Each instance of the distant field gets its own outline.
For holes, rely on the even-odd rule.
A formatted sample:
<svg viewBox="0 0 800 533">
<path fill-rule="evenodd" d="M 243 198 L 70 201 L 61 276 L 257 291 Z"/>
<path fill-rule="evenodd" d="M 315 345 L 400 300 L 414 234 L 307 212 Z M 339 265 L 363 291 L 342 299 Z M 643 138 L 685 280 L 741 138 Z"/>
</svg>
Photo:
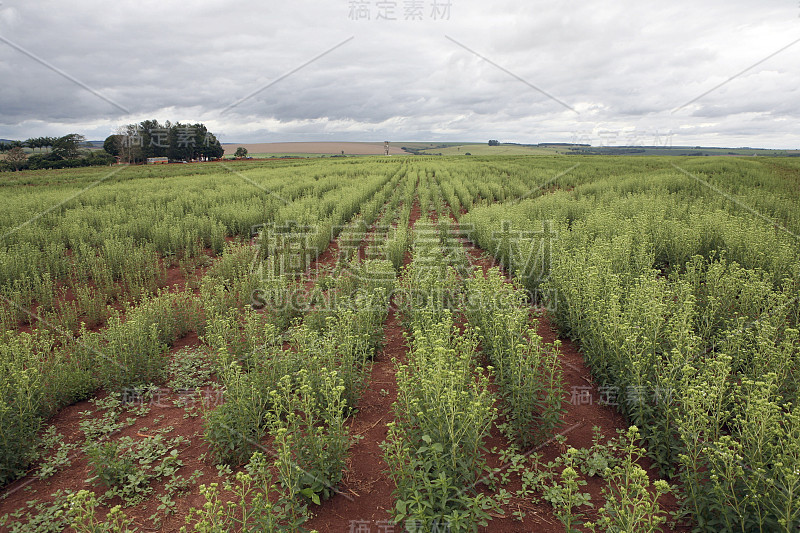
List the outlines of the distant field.
<svg viewBox="0 0 800 533">
<path fill-rule="evenodd" d="M 232 155 L 240 145 L 248 149 L 248 155 L 254 156 L 262 154 L 277 155 L 341 154 L 350 155 L 384 155 L 384 146 L 383 142 L 370 143 L 366 142 L 289 142 L 286 143 L 223 144 L 226 156 Z M 390 144 L 390 155 L 398 155 L 407 154 L 401 148 L 399 144 Z"/>
<path fill-rule="evenodd" d="M 661 147 L 643 146 L 635 146 L 631 147 L 619 146 L 581 148 L 571 149 L 559 146 L 560 150 L 566 148 L 565 152 L 598 155 L 628 155 L 641 156 L 645 155 L 656 156 L 745 156 L 749 157 L 758 156 L 792 156 L 796 157 L 800 155 L 800 151 L 796 150 L 748 148 L 689 147 L 683 146 L 665 146 Z"/>
<path fill-rule="evenodd" d="M 429 155 L 463 155 L 468 152 L 472 155 L 547 155 L 566 152 L 565 147 L 544 147 L 532 146 L 510 145 L 490 146 L 486 143 L 446 143 L 449 145 L 442 147 L 443 143 L 437 147 L 423 150 L 420 152 Z M 408 143 L 409 146 L 415 143 Z"/>
<path fill-rule="evenodd" d="M 223 145 L 226 156 L 231 156 L 240 145 L 248 149 L 248 155 L 253 157 L 292 156 L 307 157 L 317 155 L 352 155 L 383 155 L 383 142 L 291 142 L 289 143 L 263 143 L 241 144 L 232 143 Z M 425 155 L 463 155 L 467 153 L 474 155 L 546 155 L 567 152 L 566 147 L 542 147 L 513 145 L 489 146 L 485 143 L 474 143 L 452 142 L 447 143 L 423 142 L 405 142 L 400 141 L 390 143 L 390 155 L 405 155 L 409 154 L 402 148 L 408 148 Z"/>
</svg>

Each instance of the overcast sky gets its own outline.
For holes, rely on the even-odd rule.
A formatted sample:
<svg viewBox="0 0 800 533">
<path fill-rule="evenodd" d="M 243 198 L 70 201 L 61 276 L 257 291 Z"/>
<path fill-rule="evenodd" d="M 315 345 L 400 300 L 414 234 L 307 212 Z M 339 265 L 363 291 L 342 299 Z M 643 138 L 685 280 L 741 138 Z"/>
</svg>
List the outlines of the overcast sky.
<svg viewBox="0 0 800 533">
<path fill-rule="evenodd" d="M 123 124 L 149 119 L 203 122 L 225 142 L 436 140 L 446 141 L 583 142 L 595 145 L 652 144 L 800 148 L 800 7 L 798 0 L 704 0 L 661 2 L 624 1 L 324 0 L 302 0 L 257 2 L 212 0 L 177 1 L 1 0 L 0 11 L 0 139 L 81 133 L 90 139 L 103 139 Z"/>
</svg>

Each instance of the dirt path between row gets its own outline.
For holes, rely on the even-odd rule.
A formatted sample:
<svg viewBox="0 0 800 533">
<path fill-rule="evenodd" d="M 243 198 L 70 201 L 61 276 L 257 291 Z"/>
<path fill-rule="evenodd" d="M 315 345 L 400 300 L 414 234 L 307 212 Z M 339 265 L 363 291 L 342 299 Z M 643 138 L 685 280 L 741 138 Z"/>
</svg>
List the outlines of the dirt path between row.
<svg viewBox="0 0 800 533">
<path fill-rule="evenodd" d="M 392 405 L 397 400 L 396 362 L 405 362 L 408 349 L 394 300 L 392 300 L 387 318 L 384 325 L 384 346 L 374 359 L 368 385 L 357 405 L 358 411 L 351 420 L 350 433 L 359 439 L 350 449 L 347 466 L 340 492 L 317 509 L 317 516 L 308 523 L 307 527 L 323 532 L 384 531 L 391 524 L 389 511 L 394 507 L 393 491 L 395 487 L 385 473 L 388 467 L 384 460 L 380 445 L 387 436 L 387 423 L 393 420 Z M 419 201 L 414 200 L 408 225 L 412 228 L 420 216 Z M 411 256 L 407 252 L 403 265 L 410 264 Z M 370 241 L 366 235 L 362 243 L 362 248 Z"/>
</svg>

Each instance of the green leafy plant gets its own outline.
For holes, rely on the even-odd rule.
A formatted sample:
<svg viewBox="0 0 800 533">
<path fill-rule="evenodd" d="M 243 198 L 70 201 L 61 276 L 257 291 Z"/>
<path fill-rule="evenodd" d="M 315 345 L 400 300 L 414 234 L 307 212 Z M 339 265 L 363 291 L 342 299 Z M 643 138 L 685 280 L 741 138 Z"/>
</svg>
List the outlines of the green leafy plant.
<svg viewBox="0 0 800 533">
<path fill-rule="evenodd" d="M 43 480 L 49 478 L 60 470 L 71 465 L 71 453 L 79 446 L 76 444 L 70 444 L 63 441 L 63 435 L 58 433 L 55 426 L 49 426 L 42 435 L 41 450 L 40 455 L 42 459 L 36 474 L 38 478 Z"/>
<path fill-rule="evenodd" d="M 662 480 L 657 480 L 652 484 L 646 471 L 639 466 L 638 462 L 644 455 L 644 451 L 635 444 L 640 437 L 637 427 L 631 426 L 624 433 L 620 429 L 619 446 L 622 456 L 618 465 L 605 470 L 604 475 L 609 484 L 601 491 L 607 502 L 598 510 L 598 522 L 586 525 L 593 531 L 601 530 L 609 532 L 624 531 L 634 533 L 653 533 L 661 531 L 661 527 L 666 521 L 666 514 L 659 505 L 658 499 L 671 490 L 669 484 Z"/>
<path fill-rule="evenodd" d="M 42 502 L 37 499 L 27 501 L 25 507 L 21 507 L 12 513 L 3 515 L 0 519 L 0 526 L 7 526 L 10 533 L 54 533 L 62 531 L 69 525 L 65 513 L 69 505 L 68 497 L 72 494 L 68 491 L 59 490 L 49 495 L 54 499 L 50 502 Z"/>
<path fill-rule="evenodd" d="M 249 458 L 266 432 L 267 426 L 267 414 L 269 402 L 267 393 L 261 386 L 256 373 L 251 374 L 243 372 L 237 363 L 232 363 L 227 368 L 223 369 L 221 377 L 225 388 L 225 403 L 218 406 L 207 406 L 204 415 L 204 437 L 217 461 L 234 465 L 241 464 Z"/>
<path fill-rule="evenodd" d="M 168 373 L 169 377 L 168 386 L 175 392 L 193 390 L 207 385 L 214 369 L 211 366 L 209 354 L 201 349 L 182 349 L 173 354 L 171 360 L 168 365 Z"/>
<path fill-rule="evenodd" d="M 91 471 L 93 475 L 87 482 L 99 481 L 107 488 L 106 497 L 120 496 L 129 506 L 139 503 L 152 493 L 151 481 L 158 478 L 171 479 L 183 464 L 179 457 L 177 446 L 184 442 L 184 436 L 166 440 L 162 433 L 155 436 L 136 441 L 130 437 L 123 437 L 117 441 L 90 444 L 85 449 Z"/>
<path fill-rule="evenodd" d="M 309 517 L 306 505 L 299 502 L 289 488 L 283 488 L 275 482 L 267 461 L 262 452 L 255 452 L 243 471 L 237 473 L 233 481 L 226 480 L 223 486 L 224 490 L 233 494 L 233 499 L 223 502 L 219 484 L 201 485 L 200 493 L 206 500 L 201 508 L 192 508 L 186 518 L 186 523 L 192 525 L 191 531 L 206 533 L 223 533 L 233 530 L 273 532 L 302 530 L 301 526 Z M 182 527 L 181 532 L 188 532 L 188 528 Z"/>
<path fill-rule="evenodd" d="M 280 482 L 292 494 L 299 494 L 319 505 L 322 499 L 328 499 L 333 495 L 342 476 L 350 438 L 344 425 L 346 404 L 342 395 L 344 388 L 336 372 L 322 368 L 310 372 L 302 368 L 296 376 L 285 376 L 279 381 L 278 386 L 271 394 L 274 410 L 271 414 L 270 427 L 278 451 L 276 459 Z"/>
<path fill-rule="evenodd" d="M 620 444 L 616 438 L 608 439 L 603 435 L 602 428 L 595 426 L 593 429 L 592 446 L 588 448 L 578 448 L 576 454 L 576 461 L 582 473 L 589 477 L 606 475 L 606 470 L 614 468 L 619 461 L 619 456 L 623 453 L 619 450 Z"/>
<path fill-rule="evenodd" d="M 560 474 L 553 476 L 549 484 L 544 485 L 543 498 L 554 506 L 555 515 L 564 525 L 568 533 L 579 532 L 578 526 L 583 524 L 584 514 L 580 509 L 584 507 L 592 507 L 591 496 L 585 492 L 580 492 L 581 488 L 587 485 L 586 481 L 582 479 L 576 470 L 577 452 L 576 448 L 569 448 L 551 468 L 556 465 L 562 468 Z"/>
<path fill-rule="evenodd" d="M 86 490 L 82 490 L 74 494 L 69 495 L 68 500 L 69 507 L 66 513 L 70 525 L 77 533 L 132 533 L 139 530 L 131 527 L 134 523 L 133 519 L 127 517 L 119 505 L 112 507 L 106 515 L 105 520 L 101 520 L 97 515 L 97 509 L 100 505 L 94 493 Z"/>
</svg>

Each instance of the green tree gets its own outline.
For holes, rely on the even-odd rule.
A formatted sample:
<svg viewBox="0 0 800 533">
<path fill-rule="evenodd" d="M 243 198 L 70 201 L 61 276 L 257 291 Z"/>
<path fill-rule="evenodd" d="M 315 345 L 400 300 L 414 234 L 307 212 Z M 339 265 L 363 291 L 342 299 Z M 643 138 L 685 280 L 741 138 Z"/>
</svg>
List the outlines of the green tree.
<svg viewBox="0 0 800 533">
<path fill-rule="evenodd" d="M 224 154 L 224 150 L 219 141 L 214 134 L 207 130 L 206 126 L 200 123 L 194 125 L 198 132 L 197 135 L 198 141 L 202 140 L 199 147 L 198 154 L 201 157 L 209 159 L 216 159 L 221 158 Z"/>
<path fill-rule="evenodd" d="M 205 131 L 201 124 L 190 124 L 174 123 L 169 130 L 169 141 L 168 158 L 178 160 L 187 160 L 198 159 L 203 140 L 200 134 Z"/>
<path fill-rule="evenodd" d="M 239 146 L 236 150 L 234 156 L 238 159 L 239 159 L 247 157 L 248 151 L 245 147 L 241 146 Z"/>
<path fill-rule="evenodd" d="M 72 133 L 59 138 L 53 143 L 53 154 L 63 159 L 75 159 L 81 156 L 80 147 L 85 142 L 85 138 L 83 135 Z"/>
<path fill-rule="evenodd" d="M 173 160 L 189 160 L 201 158 L 216 159 L 222 157 L 224 150 L 215 136 L 201 123 L 192 124 L 172 123 L 168 121 L 162 124 L 157 120 L 147 120 L 137 124 L 131 124 L 120 128 L 117 133 L 121 138 L 117 141 L 120 145 L 118 154 L 125 162 L 134 163 L 150 157 L 167 157 Z M 114 148 L 106 144 L 113 144 L 111 135 L 104 144 L 104 148 L 110 153 Z"/>
<path fill-rule="evenodd" d="M 42 142 L 42 148 L 45 148 L 52 149 L 57 139 L 54 137 L 43 137 L 41 138 Z"/>
<path fill-rule="evenodd" d="M 172 125 L 168 120 L 163 124 L 159 123 L 157 119 L 142 121 L 138 126 L 139 135 L 141 136 L 141 150 L 143 159 L 154 157 L 169 157 L 170 143 L 170 138 Z"/>
<path fill-rule="evenodd" d="M 118 134 L 112 134 L 105 139 L 103 146 L 105 152 L 113 156 L 120 156 L 122 148 L 123 136 Z"/>
</svg>

